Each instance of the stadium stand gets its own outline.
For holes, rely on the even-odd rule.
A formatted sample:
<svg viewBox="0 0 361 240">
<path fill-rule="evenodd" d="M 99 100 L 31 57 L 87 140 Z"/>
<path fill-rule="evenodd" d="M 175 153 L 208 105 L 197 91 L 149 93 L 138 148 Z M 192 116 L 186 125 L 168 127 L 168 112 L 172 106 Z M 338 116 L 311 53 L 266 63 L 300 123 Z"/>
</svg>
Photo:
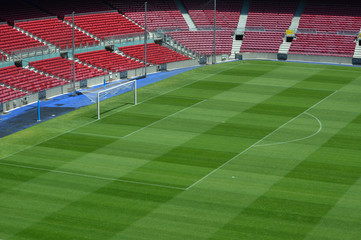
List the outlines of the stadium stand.
<svg viewBox="0 0 361 240">
<path fill-rule="evenodd" d="M 32 0 L 32 2 L 33 2 L 44 9 L 45 9 L 53 15 L 55 15 L 61 18 L 68 14 L 72 14 L 73 11 L 78 14 L 81 13 L 86 13 L 104 11 L 113 10 L 103 2 L 100 0 L 89 0 L 85 1 L 79 0 L 66 0 L 58 1 L 36 0 Z"/>
<path fill-rule="evenodd" d="M 321 55 L 326 56 L 334 56 L 351 57 L 353 56 L 356 43 L 355 40 L 356 36 L 350 36 L 331 34 L 296 34 L 296 39 L 294 39 L 289 52 L 291 54 Z"/>
<path fill-rule="evenodd" d="M 21 50 L 38 47 L 44 47 L 46 46 L 42 43 L 22 33 L 11 27 L 6 24 L 2 24 L 1 26 L 0 24 L 0 48 L 3 52 L 8 54 L 10 55 L 15 51 Z"/>
<path fill-rule="evenodd" d="M 299 2 L 294 0 L 287 1 L 273 0 L 275 1 L 261 0 L 252 0 L 251 3 L 246 25 L 246 32 L 245 32 L 240 52 L 254 52 L 277 53 L 283 41 L 283 37 L 285 32 L 289 27 L 292 21 L 295 12 Z"/>
<path fill-rule="evenodd" d="M 352 57 L 355 49 L 357 36 L 361 27 L 361 16 L 360 12 L 361 8 L 361 3 L 356 1 L 349 0 L 345 1 L 338 1 L 332 0 L 328 1 L 322 0 L 316 0 L 311 2 L 307 2 L 303 13 L 301 17 L 296 37 L 291 46 L 289 53 L 294 54 L 319 55 L 330 56 Z"/>
<path fill-rule="evenodd" d="M 237 28 L 238 23 L 243 1 L 237 0 L 227 0 L 223 1 L 217 1 L 217 12 L 216 10 L 217 17 L 216 24 L 218 28 L 220 27 L 223 29 L 229 29 L 233 30 Z M 205 1 L 183 0 L 184 3 L 191 17 L 198 28 L 207 27 L 213 27 L 214 23 L 214 8 L 213 1 Z"/>
<path fill-rule="evenodd" d="M 330 0 L 314 0 L 306 3 L 304 11 L 300 20 L 299 30 L 316 30 L 317 32 L 328 33 L 336 33 L 342 31 L 359 32 L 361 27 L 361 16 L 360 12 L 361 8 L 361 2 L 357 1 L 349 0 L 342 1 Z"/>
<path fill-rule="evenodd" d="M 170 32 L 169 35 L 170 36 L 183 45 L 202 54 L 209 55 L 213 54 L 213 31 L 181 31 L 179 32 Z M 218 54 L 230 54 L 231 52 L 233 40 L 232 31 L 228 31 L 222 30 L 224 31 L 217 31 L 216 40 L 217 49 L 216 52 Z"/>
<path fill-rule="evenodd" d="M 75 17 L 75 25 L 102 39 L 103 40 L 107 37 L 117 36 L 131 34 L 138 34 L 144 32 L 144 30 L 120 14 L 116 12 L 106 12 L 108 13 L 103 13 L 84 15 L 79 15 Z M 72 17 L 66 17 L 65 20 L 72 22 Z"/>
<path fill-rule="evenodd" d="M 285 33 L 279 32 L 252 32 L 248 31 L 250 32 L 245 32 L 240 52 L 256 52 L 273 53 L 277 53 L 281 44 L 283 40 L 282 38 L 284 34 Z"/>
<path fill-rule="evenodd" d="M 128 70 L 140 68 L 144 67 L 143 66 L 143 64 L 138 61 L 134 60 L 106 50 L 101 50 L 97 51 L 78 54 L 75 55 L 77 59 L 84 63 L 89 64 L 93 66 L 99 67 L 108 71 L 117 72 L 122 72 Z"/>
<path fill-rule="evenodd" d="M 299 1 L 289 0 L 291 1 L 272 0 L 274 1 L 264 0 L 252 0 L 250 8 L 247 19 L 246 28 L 259 28 L 267 30 L 276 30 L 283 31 L 287 30 L 290 25 L 295 12 L 298 5 Z"/>
<path fill-rule="evenodd" d="M 68 48 L 72 48 L 72 27 L 61 21 L 56 18 L 48 18 L 50 19 L 45 19 L 34 21 L 21 22 L 17 22 L 15 25 L 28 32 L 62 49 Z M 78 47 L 82 46 L 98 44 L 99 42 L 76 29 L 75 30 L 75 46 Z"/>
<path fill-rule="evenodd" d="M 14 66 L 2 68 L 0 70 L 0 82 L 5 85 L 21 90 L 29 92 L 36 92 L 67 84 L 68 82 L 53 78 L 33 72 L 29 70 Z"/>
<path fill-rule="evenodd" d="M 188 30 L 188 26 L 183 17 L 175 2 L 174 1 L 154 0 L 149 2 L 148 7 L 147 20 L 148 30 L 153 31 L 159 29 L 177 29 Z M 109 3 L 122 13 L 144 27 L 145 23 L 145 13 L 144 2 L 146 1 L 140 0 L 127 0 L 121 1 L 113 0 L 109 0 Z"/>
<path fill-rule="evenodd" d="M 25 1 L 19 0 L 13 0 L 11 1 L 1 1 L 0 14 L 0 20 L 5 21 L 6 21 L 11 24 L 12 24 L 17 20 L 22 20 L 36 18 L 40 18 L 50 16 L 49 14 L 30 4 Z"/>
<path fill-rule="evenodd" d="M 168 63 L 178 61 L 190 60 L 190 58 L 186 56 L 180 54 L 166 47 L 162 46 L 159 45 L 155 43 L 150 43 L 152 44 L 147 44 L 147 62 L 155 65 L 160 64 Z M 139 45 L 124 47 L 119 48 L 119 50 L 125 54 L 125 55 L 133 57 L 141 60 L 144 61 L 144 44 L 140 44 L 142 45 Z"/>
<path fill-rule="evenodd" d="M 5 87 L 0 85 L 0 102 L 2 103 L 18 98 L 22 97 L 26 95 L 27 94 L 18 90 L 14 90 L 14 89 L 9 87 Z"/>
<path fill-rule="evenodd" d="M 72 72 L 72 61 L 59 57 L 57 58 L 48 59 L 32 62 L 29 63 L 29 66 L 33 67 L 45 73 L 67 80 L 73 79 Z M 95 77 L 104 75 L 104 72 L 101 70 L 95 69 L 76 62 L 75 69 L 76 77 L 76 81 L 79 81 Z"/>
</svg>

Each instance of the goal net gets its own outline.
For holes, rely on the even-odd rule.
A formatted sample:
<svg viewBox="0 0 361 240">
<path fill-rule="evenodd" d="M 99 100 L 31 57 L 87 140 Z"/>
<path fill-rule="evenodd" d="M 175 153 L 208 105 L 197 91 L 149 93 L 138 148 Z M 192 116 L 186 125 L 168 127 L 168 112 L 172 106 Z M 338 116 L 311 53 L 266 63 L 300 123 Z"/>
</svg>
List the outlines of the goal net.
<svg viewBox="0 0 361 240">
<path fill-rule="evenodd" d="M 92 102 L 97 103 L 97 114 L 99 120 L 101 117 L 101 102 L 107 99 L 120 95 L 120 94 L 128 92 L 133 91 L 133 97 L 134 95 L 133 102 L 132 102 L 135 106 L 137 103 L 137 91 L 136 80 L 132 80 L 134 81 L 130 81 L 124 82 L 120 84 L 115 85 L 105 86 L 99 89 L 96 89 L 92 91 L 84 92 L 83 94 L 92 101 Z"/>
</svg>

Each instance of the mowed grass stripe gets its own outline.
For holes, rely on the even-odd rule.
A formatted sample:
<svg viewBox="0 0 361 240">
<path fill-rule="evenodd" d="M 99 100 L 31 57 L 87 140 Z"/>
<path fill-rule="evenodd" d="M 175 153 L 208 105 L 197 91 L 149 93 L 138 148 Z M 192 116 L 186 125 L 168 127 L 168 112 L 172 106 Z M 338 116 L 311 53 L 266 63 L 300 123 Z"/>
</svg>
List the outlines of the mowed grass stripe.
<svg viewBox="0 0 361 240">
<path fill-rule="evenodd" d="M 327 162 L 321 163 L 313 161 L 313 154 L 309 157 L 288 174 L 279 182 L 272 187 L 269 191 L 259 198 L 236 218 L 227 225 L 223 229 L 214 239 L 223 239 L 226 235 L 228 240 L 237 237 L 243 237 L 252 235 L 253 239 L 304 239 L 307 235 L 337 203 L 340 198 L 361 178 L 361 163 L 357 166 L 349 167 L 331 163 L 334 161 L 338 163 L 339 157 L 333 157 L 326 152 L 322 153 L 328 156 Z M 331 141 L 332 143 L 339 135 L 352 129 L 355 130 L 351 123 L 343 129 L 326 143 L 322 146 L 327 147 Z M 348 225 L 346 221 L 344 224 L 341 220 L 338 227 L 342 229 Z M 354 157 L 359 156 L 360 152 L 354 153 Z M 337 229 L 333 229 L 332 232 L 337 235 Z M 341 146 L 344 141 L 338 139 Z M 320 155 L 320 152 L 316 152 L 315 155 Z M 360 117 L 354 121 L 359 121 Z M 317 151 L 323 151 L 322 147 L 321 149 Z"/>
<path fill-rule="evenodd" d="M 253 144 L 257 139 L 257 141 L 283 124 L 282 120 L 274 123 L 274 127 L 254 125 L 252 124 L 242 125 L 243 118 L 242 113 L 238 113 L 222 122 L 216 124 L 211 128 L 202 132 L 188 141 L 172 149 L 168 152 L 151 161 L 143 167 L 137 169 L 126 176 L 128 180 L 139 181 L 144 181 L 159 184 L 175 184 L 179 187 L 188 187 L 210 172 L 214 169 L 220 166 L 239 153 Z M 220 134 L 215 134 L 211 131 L 218 126 L 228 126 L 233 135 L 227 135 L 223 128 Z M 232 145 L 232 150 L 227 152 L 227 147 L 222 150 L 218 143 L 226 142 Z M 249 104 L 237 103 L 233 104 L 242 105 L 243 110 L 253 106 Z M 285 91 L 283 86 L 273 89 L 275 93 Z M 234 88 L 227 91 L 233 92 L 237 88 L 241 94 L 243 87 L 242 86 Z M 207 148 L 203 147 L 199 148 L 200 143 L 208 144 Z M 173 128 L 179 129 L 181 125 L 176 124 Z M 236 119 L 238 123 L 230 123 L 227 121 L 232 121 Z M 260 99 L 269 99 L 267 95 Z M 182 118 L 182 121 L 187 122 L 187 119 Z M 295 82 L 291 82 L 289 86 L 292 86 Z M 196 170 L 199 174 L 192 174 Z M 160 172 L 155 169 L 162 169 Z M 258 136 L 256 130 L 260 132 Z M 178 171 L 180 167 L 183 171 Z"/>
<path fill-rule="evenodd" d="M 214 178 L 211 178 L 194 191 L 184 192 L 178 197 L 163 205 L 153 213 L 143 219 L 126 231 L 119 233 L 115 239 L 149 239 L 143 235 L 156 236 L 160 231 L 163 235 L 158 239 L 207 239 L 219 228 L 229 220 L 237 216 L 237 212 L 246 207 L 269 189 L 274 184 L 311 153 L 318 148 L 318 138 L 308 140 L 306 144 L 296 144 L 273 147 L 268 149 L 260 148 L 246 155 L 224 170 L 219 171 Z M 315 114 L 322 109 L 322 120 L 327 128 L 334 126 L 336 120 L 341 122 L 336 124 L 337 128 L 327 129 L 321 134 L 322 142 L 339 130 L 339 125 L 342 127 L 354 114 L 346 113 L 346 111 L 357 112 L 360 107 L 353 108 L 357 105 L 350 105 L 351 101 L 357 101 L 361 98 L 342 93 L 324 103 L 311 113 Z M 257 236 L 258 229 L 254 226 L 253 231 L 249 231 L 243 234 L 235 230 L 233 235 L 234 239 L 250 239 Z M 348 96 L 342 103 L 351 107 L 347 110 L 340 108 L 334 113 L 333 107 L 339 105 L 340 95 Z M 222 230 L 219 234 L 215 235 L 215 239 L 233 239 Z M 269 232 L 269 239 L 278 239 L 279 234 Z M 284 232 L 285 239 L 293 237 L 288 232 Z M 263 118 L 263 124 L 269 123 L 271 118 Z M 333 119 L 327 119 L 327 112 L 332 113 Z M 173 221 L 173 216 L 187 216 Z M 179 229 L 186 229 L 186 232 L 179 233 Z M 244 223 L 253 220 L 245 218 Z M 252 120 L 251 114 L 246 115 Z M 150 229 L 145 226 L 155 226 Z M 275 232 L 280 229 L 273 228 Z M 233 180 L 231 176 L 237 176 Z M 310 188 L 307 184 L 304 188 Z M 272 224 L 271 228 L 276 226 Z"/>
<path fill-rule="evenodd" d="M 182 107 L 192 103 L 194 103 L 195 99 L 188 98 L 184 99 L 177 97 L 168 96 L 164 95 L 151 100 L 152 104 L 159 102 L 161 98 L 162 99 L 161 103 L 166 103 L 166 105 L 172 105 L 174 109 L 174 106 L 178 106 Z M 132 109 L 126 110 L 122 112 L 122 125 L 126 125 L 132 123 L 139 127 L 152 121 L 159 118 L 152 118 L 149 122 L 144 114 L 138 115 L 137 113 L 135 116 L 128 119 L 123 117 L 129 111 L 135 111 Z M 218 83 L 214 82 L 211 89 L 213 88 L 212 94 L 217 94 L 221 92 L 225 89 L 232 88 L 239 85 L 235 84 L 236 83 L 228 84 Z M 66 146 L 75 151 L 78 147 L 79 137 L 78 138 L 71 136 L 72 140 L 66 141 L 62 141 Z M 118 121 L 119 119 L 116 115 L 111 116 L 89 126 L 90 129 L 94 125 L 100 124 L 105 121 L 109 125 L 113 118 Z M 79 173 L 81 174 L 88 175 L 85 171 L 85 173 Z M 136 181 L 129 179 L 125 179 L 134 182 Z M 198 174 L 194 179 L 198 178 L 199 176 Z M 40 166 L 36 166 L 34 167 L 43 168 Z M 139 126 L 139 121 L 142 121 Z M 93 136 L 94 139 L 98 136 Z M 57 146 L 57 143 L 55 143 L 54 146 Z M 83 128 L 79 130 L 82 131 Z M 91 148 L 91 146 L 88 147 Z M 152 183 L 155 184 L 157 183 Z"/>
<path fill-rule="evenodd" d="M 19 235 L 21 236 L 21 232 Z M 168 103 L 169 105 L 169 102 Z"/>
<path fill-rule="evenodd" d="M 267 191 L 218 232 L 212 239 L 247 239 L 251 237 L 255 239 L 304 239 L 312 230 L 333 207 L 348 189 L 354 185 L 361 177 L 360 162 L 355 161 L 360 155 L 360 151 L 334 154 L 330 153 L 330 149 L 335 148 L 349 149 L 355 150 L 354 146 L 360 143 L 361 140 L 359 135 L 360 125 L 356 124 L 360 121 L 360 116 L 354 119 L 326 142 L 321 145 L 318 150 L 309 156 Z M 334 234 L 329 234 L 327 239 L 344 239 L 337 233 L 337 229 L 330 230 Z M 348 222 L 340 219 L 339 228 L 347 228 Z M 359 106 L 356 110 L 352 109 L 347 110 L 356 113 Z M 319 162 L 322 155 L 322 163 Z M 345 165 L 352 164 L 352 166 L 345 166 Z M 340 156 L 345 156 L 345 158 L 340 158 Z M 350 100 L 354 97 L 350 96 Z M 352 116 L 347 116 L 346 119 Z"/>
<path fill-rule="evenodd" d="M 16 192 L 22 191 L 24 185 L 29 182 L 29 183 L 35 181 L 35 183 L 38 178 L 41 178 L 48 175 L 49 174 L 40 174 L 37 171 L 37 175 L 26 176 L 26 179 L 24 179 L 24 182 L 20 181 L 12 181 L 11 184 L 6 185 L 5 190 L 6 188 L 7 193 L 13 195 L 16 197 Z M 30 225 L 35 221 L 37 221 L 43 217 L 41 217 L 37 218 L 36 215 L 32 214 L 33 212 L 30 207 L 25 211 L 29 213 L 29 216 L 35 217 L 33 220 L 31 217 L 27 218 L 26 222 L 22 222 L 22 224 L 17 224 L 15 228 L 7 228 L 11 232 L 14 234 L 18 231 L 25 228 Z M 66 157 L 65 159 L 71 162 L 73 162 L 77 159 L 82 158 L 83 154 L 78 154 L 78 152 L 75 152 L 76 154 L 72 151 L 66 151 L 65 155 L 58 150 L 59 151 L 53 151 L 53 157 L 49 157 L 51 159 L 55 157 L 57 158 Z M 152 96 L 150 98 L 159 96 L 159 94 L 164 94 L 164 90 L 163 89 L 159 89 L 155 91 L 153 86 L 149 86 L 150 90 L 151 88 L 150 94 L 147 94 L 147 97 Z M 173 91 L 179 87 L 179 85 L 177 87 L 177 80 L 175 85 L 174 82 L 171 87 L 167 82 L 163 83 L 159 83 L 158 85 L 168 85 L 166 88 L 167 90 L 165 94 L 171 91 Z M 84 110 L 80 110 L 76 112 L 74 112 L 75 115 L 79 115 L 75 113 L 82 112 L 86 110 L 91 113 L 86 115 L 89 115 L 87 116 L 93 115 L 92 112 L 95 111 L 94 108 L 89 107 Z M 34 150 L 33 153 L 27 152 L 30 156 L 38 154 L 36 153 L 39 149 L 37 149 L 35 151 L 34 147 L 30 147 L 27 151 Z M 58 119 L 57 120 L 61 123 L 62 123 L 62 119 L 67 119 L 68 114 Z M 48 211 L 44 211 L 39 215 L 44 217 L 45 216 L 49 214 L 49 212 Z M 228 68 L 224 68 L 220 69 L 219 66 L 217 70 L 215 73 L 224 71 Z M 183 79 L 179 79 L 179 83 L 183 86 L 184 86 Z M 210 75 L 208 71 L 203 77 L 205 78 Z M 72 161 L 70 158 L 72 155 L 77 155 Z M 20 153 L 16 154 L 17 155 L 23 153 L 25 157 L 26 155 L 25 150 Z M 113 101 L 115 102 L 120 101 L 111 99 L 107 102 L 111 102 Z M 16 174 L 19 172 L 23 172 L 21 171 L 23 170 L 20 169 L 16 170 Z M 237 64 L 233 65 L 232 63 L 230 67 L 234 67 L 238 65 Z M 139 91 L 145 92 L 149 89 L 147 87 L 146 90 L 141 90 Z M 42 124 L 42 126 L 47 125 L 48 125 L 48 122 Z M 56 211 L 56 207 L 52 209 L 49 210 L 54 211 Z M 37 127 L 33 127 L 36 129 L 40 128 L 40 126 L 35 126 Z M 198 79 L 195 80 L 199 82 L 202 78 Z M 128 149 L 131 149 L 131 146 L 129 145 Z M 194 79 L 190 78 L 193 83 Z M 75 178 L 79 181 L 78 177 Z M 190 76 L 194 76 L 191 73 Z M 118 97 L 122 99 L 122 96 Z M 66 130 L 67 133 L 70 130 Z M 46 163 L 47 166 L 50 163 Z M 67 161 L 66 160 L 65 163 L 63 162 L 64 165 Z M 135 156 L 136 152 L 134 152 Z M 212 72 L 213 70 L 209 71 Z M 22 159 L 25 160 L 26 158 Z M 42 153 L 42 151 L 39 152 Z M 59 154 L 59 156 L 56 155 Z M 144 153 L 143 156 L 145 156 Z M 21 156 L 18 157 L 21 158 Z M 14 191 L 11 190 L 14 189 Z M 76 194 L 73 195 L 76 196 Z M 52 122 L 51 120 L 50 123 Z M 51 132 L 53 131 L 48 131 Z"/>
<path fill-rule="evenodd" d="M 25 164 L 24 161 L 25 160 L 24 156 L 31 156 L 35 154 L 38 155 L 44 153 L 43 148 L 38 149 L 38 146 L 43 144 L 46 146 L 50 146 L 50 152 L 47 157 L 48 159 L 58 158 L 58 156 L 67 162 L 70 162 L 80 157 L 83 153 L 78 153 L 77 148 L 79 144 L 81 145 L 86 142 L 83 137 L 76 136 L 70 133 L 75 130 L 82 129 L 84 125 L 88 125 L 93 123 L 93 127 L 96 127 L 95 121 L 91 121 L 81 125 L 72 130 L 68 130 L 64 133 L 61 133 L 52 137 L 48 140 L 43 141 L 25 148 L 8 156 L 7 158 L 3 157 L 2 161 L 13 163 Z M 180 80 L 181 87 L 177 86 L 172 88 L 164 93 L 162 93 L 155 95 L 154 94 L 149 98 L 142 101 L 143 104 L 138 105 L 137 107 L 140 107 L 150 100 L 161 97 L 171 92 L 188 85 L 194 83 L 193 78 L 190 83 L 184 84 Z M 219 73 L 225 71 L 229 68 L 233 68 L 238 66 L 238 64 L 232 64 L 226 68 L 221 68 L 217 67 L 213 68 L 198 79 L 194 81 L 200 81 L 210 76 L 210 75 Z M 35 161 L 25 163 L 35 167 L 55 169 L 61 166 L 65 162 L 58 161 L 55 165 L 51 166 L 55 162 L 48 163 L 45 165 L 39 165 Z M 62 144 L 70 147 L 63 150 L 65 151 L 55 155 L 51 151 L 52 147 L 54 147 L 58 150 L 56 140 L 58 138 L 60 138 L 60 147 Z M 143 114 L 142 116 L 138 116 L 132 117 L 133 123 L 137 121 L 144 121 L 145 118 Z M 105 143 L 99 137 L 100 142 L 98 146 L 92 146 L 96 148 L 100 148 Z M 132 107 L 127 107 L 124 109 L 120 109 L 120 111 L 126 111 Z M 94 136 L 89 136 L 90 142 L 94 141 Z M 115 141 L 113 140 L 106 139 L 105 142 L 109 143 Z M 107 118 L 111 118 L 112 115 L 109 116 L 102 119 L 103 122 Z M 126 118 L 122 118 L 122 121 L 124 121 L 124 125 L 126 125 Z M 114 130 L 114 125 L 112 126 L 108 126 L 109 129 Z M 88 107 L 90 112 L 94 110 L 94 105 L 93 108 Z M 118 101 L 111 99 L 106 102 L 114 101 L 118 103 Z M 70 137 L 63 136 L 69 133 Z M 195 100 L 192 100 L 191 103 L 195 103 Z M 36 126 L 30 129 L 39 128 Z M 54 140 L 55 142 L 54 144 L 50 143 Z M 67 116 L 63 116 L 60 118 L 64 118 Z M 122 99 L 122 96 L 117 97 Z M 15 156 L 20 154 L 20 157 Z M 138 90 L 142 92 L 142 89 Z M 113 115 L 118 112 L 114 112 Z M 200 70 L 201 72 L 204 70 Z M 72 151 L 72 149 L 76 151 Z M 48 122 L 44 123 L 47 124 Z"/>
<path fill-rule="evenodd" d="M 30 222 L 34 223 L 36 221 L 30 221 L 21 227 L 24 228 L 29 227 L 12 238 L 15 239 L 42 239 L 48 237 L 49 233 L 57 229 L 60 237 L 55 236 L 55 239 L 67 239 L 71 238 L 82 239 L 98 239 L 107 238 L 122 239 L 120 233 L 125 232 L 132 233 L 127 229 L 138 229 L 139 238 L 149 239 L 155 236 L 160 236 L 159 238 L 167 239 L 178 238 L 182 236 L 188 239 L 202 239 L 201 236 L 205 238 L 207 234 L 201 231 L 202 227 L 197 230 L 194 227 L 190 233 L 183 223 L 178 229 L 170 227 L 180 220 L 184 222 L 190 219 L 197 226 L 197 220 L 204 223 L 208 222 L 208 229 L 211 232 L 221 227 L 223 219 L 217 220 L 217 224 L 206 219 L 203 219 L 199 216 L 192 220 L 192 214 L 189 212 L 181 218 L 172 218 L 167 215 L 158 215 L 154 220 L 160 220 L 163 216 L 164 220 L 162 226 L 154 226 L 154 224 L 146 225 L 141 225 L 142 219 L 156 211 L 174 200 L 180 200 L 179 196 L 183 196 L 188 193 L 176 190 L 156 189 L 154 194 L 143 190 L 141 186 L 136 186 L 130 189 L 127 184 L 115 183 L 111 183 L 106 186 L 98 183 L 96 187 L 89 188 L 82 194 L 75 198 L 65 204 L 63 209 L 58 211 L 52 211 L 61 208 L 55 207 L 51 211 L 47 211 L 46 218 L 41 218 L 40 214 L 37 218 L 38 223 L 28 225 Z M 148 144 L 155 146 L 161 146 L 163 151 L 172 146 L 181 146 L 185 143 L 189 144 L 188 148 L 195 148 L 195 143 L 201 143 L 196 147 L 219 151 L 220 146 L 216 142 L 233 142 L 239 138 L 236 136 L 228 136 L 231 132 L 224 136 L 212 134 L 204 135 L 204 132 L 195 131 L 195 135 L 191 134 L 184 136 L 184 142 L 180 140 L 166 146 L 162 144 Z M 119 144 L 140 144 L 139 146 L 143 146 L 145 139 L 142 131 L 125 141 L 118 142 L 118 139 L 111 139 L 112 142 L 87 153 L 83 152 L 75 159 L 66 164 L 70 167 L 74 163 L 78 162 L 80 158 L 85 163 L 85 158 L 93 156 L 97 156 L 101 158 L 103 154 L 105 158 L 108 156 L 116 157 L 117 153 L 115 147 Z M 244 113 L 247 117 L 244 128 L 251 126 L 255 126 L 254 130 L 249 133 L 256 131 L 258 125 L 262 129 L 259 133 L 272 129 L 262 119 L 262 114 L 253 112 Z M 155 161 L 151 157 L 148 163 L 154 162 L 153 169 L 149 168 L 151 173 L 158 171 L 154 176 L 162 176 L 168 169 L 164 166 L 169 164 L 169 162 Z M 193 113 L 203 112 L 207 108 L 211 109 L 210 105 L 207 100 L 207 104 L 202 104 L 202 107 L 185 112 L 177 116 L 172 117 L 172 121 L 176 119 L 180 122 L 185 119 Z M 281 122 L 290 118 L 288 114 L 280 115 L 278 109 L 275 114 L 268 113 L 263 115 L 272 118 L 271 125 Z M 206 196 L 196 196 L 200 193 L 196 191 L 192 193 L 193 198 L 183 204 L 191 209 L 192 205 L 197 205 L 197 199 L 205 200 Z M 227 107 L 229 110 L 224 112 L 228 114 L 225 124 L 229 121 L 236 126 L 239 121 L 236 115 L 232 117 L 232 109 L 235 110 L 235 107 Z M 180 166 L 189 166 L 190 168 L 198 170 L 197 166 L 193 166 L 188 164 L 177 164 L 170 163 L 169 167 L 179 166 L 179 176 L 181 177 L 182 173 L 187 171 L 187 168 L 181 168 Z M 110 122 L 105 124 L 97 126 L 98 129 L 115 126 L 113 129 L 123 129 L 117 125 Z M 8 222 L 6 226 L 13 230 L 8 230 L 7 235 L 8 236 L 19 231 L 20 227 L 12 227 Z M 145 130 L 152 130 L 155 134 L 157 129 L 162 129 L 162 124 L 156 124 Z M 209 203 L 208 208 L 211 215 L 214 205 L 212 204 L 213 198 L 208 198 Z M 220 118 L 213 118 L 212 122 L 218 124 L 224 124 L 219 122 Z M 40 177 L 54 179 L 53 175 L 46 174 Z M 108 224 L 105 225 L 94 225 L 97 220 Z M 212 94 L 213 90 L 206 90 L 205 96 Z M 183 91 L 174 91 L 178 95 L 187 94 Z M 278 100 L 270 105 L 280 105 L 280 99 L 275 99 Z M 209 135 L 210 137 L 212 144 L 207 144 L 207 139 Z M 198 136 L 200 141 L 187 141 L 187 138 L 196 140 Z M 236 149 L 231 147 L 225 152 L 232 152 Z M 80 181 L 75 177 L 71 177 L 73 182 Z M 34 195 L 41 199 L 40 188 L 39 193 Z M 211 101 L 220 96 L 220 94 L 213 96 Z M 253 123 L 250 116 L 256 116 Z M 227 215 L 220 215 L 222 218 L 227 219 Z M 220 204 L 216 209 L 221 209 L 223 204 Z M 172 211 L 177 212 L 177 204 Z M 161 231 L 160 234 L 155 234 L 156 230 Z M 246 108 L 252 109 L 251 103 Z M 161 106 L 158 102 L 151 104 Z M 153 190 L 152 187 L 145 187 L 149 190 Z M 48 146 L 42 146 L 38 148 L 48 148 Z M 29 188 L 34 190 L 34 184 Z M 144 235 L 145 232 L 152 233 L 148 235 Z M 142 152 L 144 157 L 147 150 Z M 243 140 L 248 138 L 242 135 Z M 67 152 L 66 148 L 60 151 Z M 180 204 L 181 207 L 181 201 L 174 201 Z M 264 75 L 258 73 L 258 77 Z M 166 177 L 161 181 L 167 181 Z M 234 212 L 237 207 L 231 209 Z M 226 80 L 233 82 L 230 78 Z M 199 114 L 197 118 L 202 119 Z M 254 139 L 259 136 L 258 136 L 249 138 Z M 226 95 L 230 91 L 225 91 Z M 212 191 L 212 186 L 208 189 Z M 115 117 L 112 121 L 116 122 Z M 215 78 L 211 81 L 217 81 Z M 29 215 L 29 221 L 32 216 Z M 249 75 L 253 75 L 252 71 Z M 197 97 L 193 99 L 199 100 Z M 126 134 L 125 130 L 122 134 Z M 97 137 L 94 135 L 89 137 Z M 148 149 L 153 151 L 156 149 Z M 145 165 L 141 165 L 140 169 Z M 305 98 L 308 98 L 306 93 Z M 219 111 L 220 115 L 223 112 Z M 53 201 L 49 200 L 44 199 L 46 201 Z M 87 130 L 81 129 L 85 132 Z"/>
</svg>

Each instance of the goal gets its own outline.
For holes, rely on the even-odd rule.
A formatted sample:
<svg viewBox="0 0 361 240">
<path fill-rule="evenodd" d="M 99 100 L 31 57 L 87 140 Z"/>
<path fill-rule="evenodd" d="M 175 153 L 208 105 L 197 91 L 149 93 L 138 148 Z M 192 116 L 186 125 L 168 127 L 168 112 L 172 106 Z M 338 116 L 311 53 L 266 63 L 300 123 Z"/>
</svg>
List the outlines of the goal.
<svg viewBox="0 0 361 240">
<path fill-rule="evenodd" d="M 135 106 L 137 103 L 137 86 L 136 79 L 132 81 L 122 82 L 122 83 L 114 85 L 109 85 L 96 89 L 92 91 L 88 91 L 83 93 L 85 96 L 89 98 L 92 102 L 97 103 L 97 118 L 100 119 L 101 117 L 101 102 L 107 99 L 120 95 L 120 94 L 128 92 L 133 91 L 133 97 L 132 102 Z"/>
<path fill-rule="evenodd" d="M 133 104 L 136 105 L 137 103 L 137 85 L 136 80 L 132 80 L 134 81 L 129 81 L 109 88 L 98 92 L 97 95 L 97 111 L 98 119 L 102 118 L 101 117 L 101 109 L 100 111 L 101 105 L 101 101 L 105 100 L 123 93 L 133 91 L 134 98 L 133 100 Z"/>
</svg>

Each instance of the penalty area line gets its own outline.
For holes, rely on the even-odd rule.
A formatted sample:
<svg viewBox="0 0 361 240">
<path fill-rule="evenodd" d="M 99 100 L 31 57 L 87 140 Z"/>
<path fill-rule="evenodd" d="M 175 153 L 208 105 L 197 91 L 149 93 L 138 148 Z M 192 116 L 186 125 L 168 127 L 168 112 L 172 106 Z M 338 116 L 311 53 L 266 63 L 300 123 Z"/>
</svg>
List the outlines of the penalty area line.
<svg viewBox="0 0 361 240">
<path fill-rule="evenodd" d="M 295 117 L 291 119 L 267 135 L 250 146 L 246 149 L 241 152 L 229 160 L 200 179 L 185 189 L 188 190 L 189 190 L 210 176 L 230 163 L 251 149 L 255 147 L 260 143 L 273 134 L 281 129 L 288 124 L 292 122 L 296 119 L 303 115 L 303 114 L 307 114 L 308 112 L 309 111 L 328 99 L 337 93 L 339 91 L 336 91 L 331 94 L 315 104 L 306 110 Z"/>
<path fill-rule="evenodd" d="M 164 117 L 159 120 L 156 121 L 148 125 L 130 133 L 129 134 L 122 137 L 120 138 L 123 139 L 124 139 L 135 134 L 152 126 L 164 120 L 174 116 L 189 109 L 198 105 L 208 100 L 206 99 L 197 103 L 185 108 L 178 111 L 170 115 Z"/>
<path fill-rule="evenodd" d="M 39 171 L 53 173 L 67 175 L 75 176 L 79 177 L 96 179 L 100 180 L 117 182 L 133 184 L 140 185 L 171 189 L 186 191 L 186 188 L 177 187 L 173 186 L 158 184 L 154 184 L 150 183 L 127 180 L 126 180 L 114 178 L 97 176 L 93 175 L 70 172 L 66 171 L 54 170 L 43 168 L 33 167 L 24 165 L 16 164 L 12 164 L 8 163 L 0 162 L 0 166 L 1 165 L 12 167 L 20 168 Z"/>
</svg>

